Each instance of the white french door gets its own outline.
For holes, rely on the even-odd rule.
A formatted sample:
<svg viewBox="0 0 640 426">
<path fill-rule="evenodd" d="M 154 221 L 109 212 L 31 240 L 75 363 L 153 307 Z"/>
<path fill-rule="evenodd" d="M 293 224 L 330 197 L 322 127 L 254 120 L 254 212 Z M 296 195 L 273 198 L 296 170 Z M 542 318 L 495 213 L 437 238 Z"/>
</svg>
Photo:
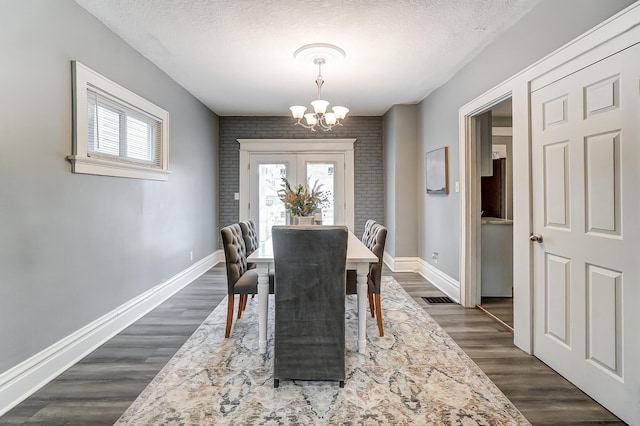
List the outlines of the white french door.
<svg viewBox="0 0 640 426">
<path fill-rule="evenodd" d="M 272 226 L 292 223 L 276 193 L 283 187 L 283 178 L 287 179 L 292 186 L 302 184 L 310 188 L 315 184 L 322 185 L 321 190 L 328 193 L 328 203 L 318 212 L 324 225 L 346 225 L 353 231 L 354 211 L 353 140 L 344 140 L 241 140 L 240 161 L 240 191 L 239 196 L 240 206 L 239 219 L 250 218 L 256 223 L 260 243 L 270 237 Z"/>
<path fill-rule="evenodd" d="M 269 154 L 258 153 L 250 155 L 249 177 L 250 183 L 249 213 L 248 217 L 252 218 L 256 224 L 260 243 L 270 237 L 272 226 L 289 224 L 290 220 L 278 196 L 278 191 L 283 187 L 285 177 L 292 187 L 298 184 L 304 185 L 310 189 L 317 184 L 320 189 L 328 194 L 328 201 L 319 214 L 323 225 L 345 224 L 345 199 L 344 156 L 340 154 Z"/>
</svg>

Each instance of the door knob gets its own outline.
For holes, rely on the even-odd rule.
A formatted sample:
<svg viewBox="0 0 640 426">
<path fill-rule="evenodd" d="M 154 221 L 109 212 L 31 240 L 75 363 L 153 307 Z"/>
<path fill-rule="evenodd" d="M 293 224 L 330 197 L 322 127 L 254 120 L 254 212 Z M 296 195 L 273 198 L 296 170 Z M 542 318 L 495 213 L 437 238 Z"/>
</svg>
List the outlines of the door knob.
<svg viewBox="0 0 640 426">
<path fill-rule="evenodd" d="M 531 234 L 529 238 L 532 242 L 542 243 L 543 239 L 542 235 L 538 234 Z"/>
</svg>

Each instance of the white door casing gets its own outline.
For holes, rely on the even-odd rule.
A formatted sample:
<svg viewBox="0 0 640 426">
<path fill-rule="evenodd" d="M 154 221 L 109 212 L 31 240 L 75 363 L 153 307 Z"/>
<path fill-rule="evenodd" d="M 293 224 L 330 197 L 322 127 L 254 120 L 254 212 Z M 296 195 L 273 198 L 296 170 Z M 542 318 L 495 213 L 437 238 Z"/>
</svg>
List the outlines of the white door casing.
<svg viewBox="0 0 640 426">
<path fill-rule="evenodd" d="M 625 421 L 635 424 L 640 423 L 640 341 L 637 328 L 640 323 L 640 264 L 638 254 L 640 250 L 640 82 L 640 45 L 636 45 L 534 91 L 531 96 L 533 234 L 542 242 L 533 242 L 534 354 Z"/>
</svg>

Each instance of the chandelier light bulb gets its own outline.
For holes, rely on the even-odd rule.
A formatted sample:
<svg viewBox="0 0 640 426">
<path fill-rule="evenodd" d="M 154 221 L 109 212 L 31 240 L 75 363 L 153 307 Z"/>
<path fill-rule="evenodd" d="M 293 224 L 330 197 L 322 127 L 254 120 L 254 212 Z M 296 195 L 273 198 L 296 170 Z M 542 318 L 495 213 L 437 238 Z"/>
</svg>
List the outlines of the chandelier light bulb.
<svg viewBox="0 0 640 426">
<path fill-rule="evenodd" d="M 345 118 L 346 115 L 349 111 L 349 109 L 345 107 L 341 106 L 334 106 L 333 108 L 332 106 L 333 114 L 334 112 L 336 118 L 340 120 Z"/>
<path fill-rule="evenodd" d="M 297 119 L 301 119 L 304 115 L 305 112 L 307 108 L 306 107 L 297 105 L 298 106 L 292 106 L 289 108 L 292 112 L 293 118 Z"/>
<path fill-rule="evenodd" d="M 317 123 L 317 119 L 314 113 L 308 113 L 304 115 L 304 117 L 306 120 L 308 125 L 311 126 L 315 126 Z"/>
<path fill-rule="evenodd" d="M 313 107 L 316 114 L 324 114 L 326 111 L 329 104 L 329 102 L 325 100 L 317 99 L 319 100 L 312 101 L 311 104 Z"/>
</svg>

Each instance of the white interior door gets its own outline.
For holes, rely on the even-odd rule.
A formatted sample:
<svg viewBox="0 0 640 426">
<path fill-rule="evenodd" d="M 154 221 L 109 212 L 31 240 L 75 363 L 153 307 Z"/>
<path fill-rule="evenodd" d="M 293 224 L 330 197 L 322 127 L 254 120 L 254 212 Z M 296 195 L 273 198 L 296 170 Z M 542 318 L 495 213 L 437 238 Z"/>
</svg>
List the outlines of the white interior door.
<svg viewBox="0 0 640 426">
<path fill-rule="evenodd" d="M 533 224 L 534 241 L 533 257 L 534 289 L 534 354 L 628 423 L 640 425 L 640 310 L 638 306 L 640 299 L 640 201 L 640 72 L 640 48 L 636 45 L 535 91 L 531 96 L 532 120 Z"/>
</svg>

